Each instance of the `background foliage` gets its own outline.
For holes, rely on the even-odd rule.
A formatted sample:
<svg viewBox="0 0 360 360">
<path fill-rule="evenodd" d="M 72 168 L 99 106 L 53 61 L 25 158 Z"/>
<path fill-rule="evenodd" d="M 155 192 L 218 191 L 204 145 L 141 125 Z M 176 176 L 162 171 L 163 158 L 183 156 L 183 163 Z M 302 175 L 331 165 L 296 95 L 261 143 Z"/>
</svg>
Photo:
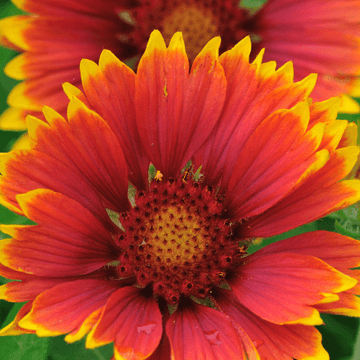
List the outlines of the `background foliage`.
<svg viewBox="0 0 360 360">
<path fill-rule="evenodd" d="M 109 360 L 112 355 L 112 344 L 93 350 L 86 350 L 83 341 L 72 344 L 68 344 L 63 340 L 63 336 L 50 338 L 39 338 L 35 335 L 22 335 L 14 337 L 0 337 L 0 354 L 2 360 L 71 360 L 75 359 L 98 360 Z M 318 327 L 323 335 L 323 343 L 330 355 L 331 360 L 360 360 L 360 339 L 358 335 L 359 323 L 358 319 L 337 316 L 323 315 L 325 326 Z M 252 247 L 252 251 L 269 243 L 305 232 L 321 229 L 337 232 L 360 239 L 360 214 L 357 205 L 338 212 L 326 218 L 293 230 L 285 234 L 264 240 L 261 244 Z M 0 329 L 12 321 L 22 304 L 12 304 L 0 299 Z M 0 75 L 0 114 L 6 109 L 6 98 L 9 92 L 17 82 L 5 76 L 1 70 Z M 15 140 L 19 137 L 20 132 L 0 131 L 0 151 L 5 152 L 10 150 Z M 0 205 L 0 223 L 11 224 L 25 224 L 27 220 L 11 212 Z M 0 0 L 0 17 L 10 16 L 19 12 L 9 0 Z M 3 69 L 7 62 L 17 54 L 9 49 L 0 48 L 0 69 Z M 244 0 L 247 6 L 257 5 L 264 0 Z M 357 121 L 357 116 L 343 116 L 339 118 Z M 0 285 L 6 283 L 6 279 L 0 277 Z M 7 236 L 0 232 L 0 239 Z"/>
</svg>

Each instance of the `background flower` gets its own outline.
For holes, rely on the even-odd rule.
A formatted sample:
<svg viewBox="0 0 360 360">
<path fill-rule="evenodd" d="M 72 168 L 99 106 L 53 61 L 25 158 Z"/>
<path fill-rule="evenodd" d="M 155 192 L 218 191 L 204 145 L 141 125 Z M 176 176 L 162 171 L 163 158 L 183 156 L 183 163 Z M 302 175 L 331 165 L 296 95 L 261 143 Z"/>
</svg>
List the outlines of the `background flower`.
<svg viewBox="0 0 360 360">
<path fill-rule="evenodd" d="M 290 60 L 294 62 L 295 74 L 295 79 L 300 79 L 312 72 L 318 73 L 318 84 L 311 96 L 318 102 L 332 96 L 340 96 L 343 92 L 356 96 L 360 96 L 358 77 L 360 69 L 358 61 L 359 57 L 360 21 L 360 1 L 356 0 L 343 1 L 339 0 L 326 1 L 322 0 L 299 1 L 295 0 L 268 0 L 262 8 L 249 22 L 249 30 L 257 40 L 255 44 L 254 53 L 259 52 L 262 48 L 266 49 L 264 56 L 265 61 L 274 60 L 279 66 Z M 343 97 L 344 107 L 348 111 L 358 111 L 359 106 L 347 96 Z"/>
<path fill-rule="evenodd" d="M 336 98 L 317 104 L 307 100 L 317 78 L 311 75 L 299 82 L 293 83 L 293 71 L 290 62 L 277 70 L 259 58 L 249 64 L 250 42 L 247 37 L 218 59 L 219 38 L 211 40 L 194 61 L 190 71 L 181 36 L 176 33 L 167 49 L 161 35 L 154 31 L 135 74 L 107 50 L 103 51 L 98 65 L 86 59 L 81 64 L 83 92 L 69 84 L 63 86 L 69 98 L 68 121 L 48 106 L 43 109 L 47 122 L 28 116 L 32 150 L 17 150 L 1 156 L 1 202 L 10 209 L 35 221 L 35 226 L 1 226 L 2 230 L 13 238 L 1 241 L 1 274 L 19 280 L 1 287 L 1 297 L 18 302 L 27 301 L 13 322 L 2 330 L 2 334 L 31 333 L 46 336 L 70 333 L 66 338 L 71 343 L 87 334 L 87 346 L 92 348 L 115 341 L 115 358 L 169 357 L 169 343 L 175 359 L 188 359 L 194 351 L 208 358 L 232 358 L 240 354 L 251 359 L 279 354 L 285 358 L 327 357 L 320 344 L 320 335 L 312 326 L 322 324 L 319 312 L 359 315 L 357 272 L 351 269 L 359 265 L 358 241 L 336 234 L 316 232 L 280 242 L 244 258 L 253 237 L 275 235 L 352 204 L 360 198 L 359 180 L 340 181 L 352 168 L 360 151 L 355 145 L 356 125 L 336 119 L 339 102 Z M 196 166 L 202 165 L 199 182 L 189 170 L 180 174 L 190 158 Z M 148 169 L 150 162 L 158 171 L 148 186 Z M 285 343 L 278 333 L 295 334 L 292 343 Z M 208 301 L 221 312 L 203 304 L 200 299 Z M 178 306 L 169 312 L 166 304 Z M 128 179 L 132 185 L 128 194 Z"/>
</svg>

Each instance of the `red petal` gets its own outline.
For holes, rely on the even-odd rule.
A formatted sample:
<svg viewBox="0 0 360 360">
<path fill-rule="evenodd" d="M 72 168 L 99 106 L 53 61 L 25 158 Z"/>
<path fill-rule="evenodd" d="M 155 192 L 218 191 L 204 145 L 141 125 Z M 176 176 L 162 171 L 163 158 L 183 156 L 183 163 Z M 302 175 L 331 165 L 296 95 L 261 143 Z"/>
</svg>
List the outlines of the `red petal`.
<svg viewBox="0 0 360 360">
<path fill-rule="evenodd" d="M 259 31 L 255 30 L 262 40 L 259 44 L 259 48 L 265 48 L 265 59 L 274 60 L 280 65 L 287 61 L 292 60 L 296 70 L 295 75 L 300 78 L 312 72 L 319 73 L 319 79 L 312 96 L 317 101 L 346 92 L 359 69 L 358 65 L 359 49 L 357 42 L 357 37 L 359 17 L 359 5 L 357 1 L 348 1 L 336 0 L 331 2 L 306 0 L 301 2 L 277 0 L 268 2 L 257 15 L 254 20 L 254 27 L 260 26 Z M 346 74 L 343 78 L 338 80 L 335 78 L 340 74 Z"/>
<path fill-rule="evenodd" d="M 360 180 L 347 180 L 339 182 L 326 188 L 319 187 L 320 181 L 314 178 L 312 183 L 307 182 L 298 188 L 277 204 L 260 215 L 255 217 L 244 224 L 242 231 L 243 237 L 266 237 L 275 235 L 289 230 L 322 217 L 332 212 L 348 206 L 360 200 Z"/>
<path fill-rule="evenodd" d="M 25 280 L 33 278 L 33 276 L 29 274 L 24 273 L 19 271 L 16 271 L 5 266 L 1 264 L 0 265 L 0 276 L 6 277 L 8 279 L 21 280 Z"/>
<path fill-rule="evenodd" d="M 44 113 L 51 127 L 34 118 L 28 118 L 29 133 L 34 149 L 47 154 L 71 167 L 78 169 L 104 198 L 111 204 L 113 208 L 121 212 L 126 210 L 130 207 L 127 196 L 128 186 L 126 162 L 120 146 L 116 137 L 104 120 L 74 97 L 70 102 L 68 109 L 69 123 L 50 108 L 44 108 Z"/>
<path fill-rule="evenodd" d="M 309 118 L 309 112 L 307 104 L 302 103 L 290 110 L 281 110 L 271 115 L 259 125 L 245 145 L 232 172 L 229 184 L 223 181 L 221 185 L 227 196 L 224 207 L 230 217 L 242 218 L 256 215 L 266 210 L 285 196 L 313 165 L 317 162 L 320 155 L 315 153 L 320 144 L 323 133 L 323 127 L 317 128 L 305 134 Z"/>
<path fill-rule="evenodd" d="M 278 360 L 307 359 L 307 358 L 320 359 L 327 358 L 327 354 L 321 344 L 321 334 L 314 327 L 301 325 L 279 325 L 268 322 L 260 318 L 241 305 L 232 292 L 226 290 L 218 289 L 216 292 L 216 303 L 231 319 L 242 326 L 254 343 L 260 355 L 261 359 L 274 360 Z"/>
<path fill-rule="evenodd" d="M 65 340 L 66 341 L 70 343 L 72 343 L 81 339 L 93 328 L 98 321 L 101 315 L 105 305 L 104 306 L 99 308 L 95 311 L 90 314 L 83 322 L 70 333 L 66 335 Z"/>
<path fill-rule="evenodd" d="M 19 302 L 32 301 L 41 293 L 55 286 L 63 283 L 77 280 L 92 279 L 110 279 L 116 277 L 115 268 L 107 266 L 97 271 L 84 275 L 73 277 L 48 278 L 35 276 L 26 274 L 17 275 L 17 277 L 23 277 L 22 281 L 12 281 L 0 287 L 0 298 L 13 302 Z M 2 266 L 1 264 L 0 271 Z"/>
<path fill-rule="evenodd" d="M 78 275 L 94 271 L 106 264 L 117 259 L 118 253 L 109 232 L 93 214 L 75 201 L 61 194 L 46 190 L 39 189 L 16 197 L 26 216 L 38 224 L 34 226 L 17 226 L 5 225 L 1 227 L 2 231 L 11 235 L 13 239 L 0 242 L 1 249 L 0 256 L 1 262 L 12 269 L 22 271 L 40 276 L 56 277 Z"/>
<path fill-rule="evenodd" d="M 321 312 L 325 313 L 329 313 L 337 315 L 344 315 L 349 316 L 360 317 L 360 299 L 359 297 L 348 292 L 345 292 L 338 294 L 339 300 L 331 303 L 319 304 L 315 307 Z"/>
<path fill-rule="evenodd" d="M 288 253 L 284 254 L 280 253 L 256 257 L 248 256 L 243 265 L 239 267 L 235 275 L 229 281 L 230 285 L 240 302 L 251 311 L 263 319 L 277 324 L 290 323 L 296 323 L 308 325 L 318 325 L 322 323 L 318 312 L 312 306 L 326 298 L 326 294 L 344 291 L 352 287 L 356 284 L 355 280 L 337 271 L 319 259 L 310 256 Z"/>
<path fill-rule="evenodd" d="M 65 164 L 52 158 L 45 154 L 34 150 L 17 150 L 6 154 L 2 154 L 0 160 L 4 161 L 0 166 L 1 172 L 4 176 L 0 178 L 0 189 L 1 193 L 9 203 L 17 207 L 22 214 L 16 199 L 16 195 L 25 193 L 38 188 L 50 189 L 63 194 L 75 200 L 81 204 L 102 220 L 103 224 L 110 223 L 109 218 L 102 203 L 92 187 L 84 178 L 83 174 L 75 168 L 66 166 Z"/>
<path fill-rule="evenodd" d="M 260 65 L 260 61 L 249 64 L 248 58 L 251 46 L 249 38 L 245 38 L 232 49 L 221 55 L 220 62 L 224 69 L 227 82 L 227 91 L 224 109 L 217 126 L 195 158 L 197 166 L 203 165 L 202 171 L 205 175 L 208 182 L 216 184 L 220 178 L 227 179 L 233 168 L 244 145 L 259 124 L 275 111 L 279 109 L 288 109 L 307 98 L 314 82 L 313 78 L 305 79 L 301 82 L 293 84 L 292 79 L 293 70 L 289 64 L 281 69 L 263 74 L 261 68 L 269 64 Z"/>
<path fill-rule="evenodd" d="M 67 97 L 63 92 L 61 86 L 62 82 L 72 80 L 73 85 L 80 86 L 80 77 L 78 68 L 66 69 L 65 70 L 53 73 L 46 73 L 39 78 L 29 79 L 15 86 L 10 93 L 8 97 L 8 103 L 15 108 L 40 112 L 45 104 L 50 107 L 55 108 L 62 114 L 66 114 Z M 48 86 L 42 86 L 45 82 Z"/>
<path fill-rule="evenodd" d="M 67 333 L 75 329 L 92 313 L 103 306 L 114 291 L 116 291 L 122 284 L 118 281 L 98 280 L 93 279 L 89 280 L 79 280 L 60 284 L 44 292 L 37 297 L 29 314 L 21 320 L 20 325 L 25 328 L 36 331 L 37 335 L 42 336 L 52 336 Z"/>
<path fill-rule="evenodd" d="M 52 0 L 45 3 L 41 0 L 29 0 L 31 1 L 22 2 L 17 1 L 17 6 L 25 11 L 43 15 L 53 14 L 62 15 L 68 15 L 70 14 L 79 16 L 82 14 L 86 14 L 93 15 L 98 20 L 99 14 L 107 15 L 108 16 L 114 12 L 114 9 L 122 10 L 130 8 L 134 6 L 134 2 L 129 0 L 122 0 L 120 4 L 118 0 L 109 0 L 105 3 L 91 0 L 84 2 L 56 0 Z"/>
<path fill-rule="evenodd" d="M 247 359 L 240 335 L 231 324 L 229 320 L 221 313 L 211 308 L 193 303 L 188 306 L 179 308 L 170 318 L 166 326 L 166 332 L 170 340 L 172 351 L 172 357 L 177 360 L 186 360 L 190 359 L 203 360 L 210 360 Z"/>
<path fill-rule="evenodd" d="M 157 348 L 151 356 L 146 359 L 150 360 L 171 360 L 171 351 L 170 342 L 168 337 L 165 331 L 163 331 L 162 337 L 160 342 Z"/>
<path fill-rule="evenodd" d="M 110 51 L 104 50 L 101 54 L 98 67 L 94 62 L 83 60 L 80 65 L 83 86 L 87 98 L 93 109 L 103 117 L 119 140 L 124 153 L 129 171 L 129 180 L 139 189 L 143 189 L 147 188 L 148 180 L 148 171 L 149 161 L 145 156 L 143 148 L 140 140 L 135 117 L 135 73 L 128 67 L 119 60 Z M 121 94 L 121 96 L 116 96 L 116 94 Z"/>
<path fill-rule="evenodd" d="M 169 339 L 166 333 L 167 332 L 163 330 L 161 339 L 159 344 L 157 348 L 148 359 L 149 360 L 171 360 L 171 348 Z M 159 307 L 162 314 L 162 318 L 163 328 L 164 330 L 166 326 L 166 324 L 170 316 L 166 302 L 164 301 L 159 300 Z"/>
<path fill-rule="evenodd" d="M 114 292 L 107 302 L 103 312 L 97 324 L 90 333 L 87 338 L 86 346 L 92 348 L 115 341 L 115 357 L 124 358 L 131 360 L 145 359 L 153 353 L 157 347 L 160 341 L 162 333 L 162 317 L 157 302 L 151 297 L 144 295 L 140 289 L 133 287 L 125 287 Z"/>
<path fill-rule="evenodd" d="M 332 232 L 324 231 L 314 231 L 272 243 L 252 254 L 252 259 L 253 259 L 272 254 L 287 253 L 291 253 L 314 256 L 324 261 L 341 272 L 360 266 L 360 242 L 349 237 Z"/>
<path fill-rule="evenodd" d="M 64 282 L 64 278 L 50 279 L 41 279 L 34 277 L 35 279 L 27 281 L 21 282 L 16 281 L 10 282 L 4 285 L 0 286 L 0 298 L 12 302 L 23 302 L 33 300 L 41 293 L 59 284 Z"/>
<path fill-rule="evenodd" d="M 182 168 L 206 139 L 217 121 L 223 106 L 226 83 L 223 71 L 218 60 L 219 39 L 214 39 L 208 43 L 194 61 L 190 75 L 188 71 L 188 62 L 182 38 L 180 33 L 175 34 L 171 41 L 168 49 L 166 49 L 165 43 L 159 32 L 154 31 L 151 36 L 146 51 L 139 64 L 136 82 L 136 99 L 137 121 L 140 134 L 142 140 L 151 160 L 157 169 L 161 171 L 166 178 L 177 176 Z"/>
</svg>

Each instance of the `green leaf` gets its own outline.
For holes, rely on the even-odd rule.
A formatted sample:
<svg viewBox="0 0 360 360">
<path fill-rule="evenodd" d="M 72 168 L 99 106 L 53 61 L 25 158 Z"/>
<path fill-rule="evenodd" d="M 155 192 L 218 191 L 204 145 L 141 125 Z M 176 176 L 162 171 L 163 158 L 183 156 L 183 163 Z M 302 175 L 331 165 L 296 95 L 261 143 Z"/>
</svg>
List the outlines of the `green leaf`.
<svg viewBox="0 0 360 360">
<path fill-rule="evenodd" d="M 266 0 L 241 0 L 241 7 L 252 9 L 253 8 L 257 8 L 264 4 Z"/>
<path fill-rule="evenodd" d="M 317 327 L 323 336 L 323 344 L 325 348 L 330 354 L 330 358 L 335 360 L 345 358 L 343 359 L 351 358 L 353 354 L 354 342 L 355 344 L 357 331 L 359 327 L 359 319 L 336 315 L 320 314 L 324 321 L 325 325 Z M 360 357 L 358 357 L 351 360 L 358 360 Z"/>
<path fill-rule="evenodd" d="M 339 219 L 343 220 L 350 219 L 354 221 L 360 221 L 360 217 L 358 205 L 356 204 L 355 204 L 346 208 L 333 213 L 328 215 L 328 217 L 333 218 L 338 220 Z"/>
<path fill-rule="evenodd" d="M 360 359 L 360 329 L 358 329 L 357 338 L 355 343 L 354 348 L 353 354 L 351 358 L 348 359 L 351 360 L 356 360 Z"/>
<path fill-rule="evenodd" d="M 49 338 L 40 338 L 35 335 L 31 334 L 24 335 L 3 337 L 1 339 L 1 360 L 47 360 L 47 350 L 49 346 L 50 340 Z"/>
<path fill-rule="evenodd" d="M 47 360 L 72 360 L 76 359 L 97 360 L 108 360 L 112 357 L 113 353 L 113 343 L 91 350 L 85 348 L 85 339 L 71 344 L 66 343 L 63 336 L 59 336 L 51 339 L 50 345 L 48 351 L 48 356 Z"/>
<path fill-rule="evenodd" d="M 335 219 L 335 229 L 338 233 L 358 239 L 360 239 L 360 214 L 359 209 L 357 204 L 353 205 L 329 215 L 328 218 Z"/>
</svg>

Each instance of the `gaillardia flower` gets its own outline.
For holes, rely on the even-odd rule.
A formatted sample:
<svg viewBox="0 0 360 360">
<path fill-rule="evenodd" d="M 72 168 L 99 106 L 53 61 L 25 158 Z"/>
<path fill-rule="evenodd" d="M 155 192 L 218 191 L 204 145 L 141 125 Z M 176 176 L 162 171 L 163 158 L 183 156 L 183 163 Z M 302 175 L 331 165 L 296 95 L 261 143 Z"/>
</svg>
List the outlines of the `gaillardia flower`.
<svg viewBox="0 0 360 360">
<path fill-rule="evenodd" d="M 12 0 L 17 6 L 28 14 L 6 18 L 0 22 L 0 43 L 22 53 L 6 65 L 5 73 L 12 78 L 23 81 L 13 89 L 8 98 L 9 108 L 0 119 L 0 128 L 8 130 L 26 130 L 25 120 L 27 113 L 43 118 L 41 111 L 44 105 L 51 107 L 65 117 L 67 101 L 61 87 L 65 81 L 81 88 L 80 74 L 78 67 L 81 59 L 86 58 L 97 62 L 103 48 L 110 50 L 123 62 L 135 58 L 133 65 L 144 51 L 149 35 L 153 29 L 160 29 L 167 42 L 176 31 L 183 31 L 190 61 L 213 36 L 220 35 L 222 39 L 221 52 L 229 49 L 249 33 L 257 41 L 252 56 L 256 57 L 262 47 L 268 48 L 266 61 L 274 60 L 281 65 L 289 61 L 294 61 L 296 82 L 311 73 L 319 73 L 319 78 L 312 96 L 315 101 L 322 101 L 348 92 L 355 96 L 360 96 L 357 82 L 360 65 L 359 33 L 360 29 L 360 0 L 305 0 L 269 0 L 257 15 L 253 16 L 246 10 L 240 7 L 238 0 L 221 0 L 217 1 L 203 0 L 109 0 L 105 2 L 90 0 Z M 345 94 L 342 98 L 342 111 L 357 113 L 360 109 L 358 103 Z"/>
<path fill-rule="evenodd" d="M 360 53 L 360 0 L 329 0 L 268 0 L 263 8 L 253 17 L 249 23 L 248 31 L 255 35 L 258 40 L 254 45 L 254 55 L 265 46 L 266 52 L 264 56 L 265 61 L 274 60 L 280 66 L 290 60 L 294 63 L 295 75 L 295 80 L 299 80 L 313 72 L 318 73 L 318 83 L 312 94 L 313 99 L 319 101 L 335 95 L 339 96 L 344 92 L 356 97 L 360 96 L 359 76 L 360 72 L 360 64 L 358 60 Z M 342 96 L 343 111 L 352 112 L 358 111 L 359 107 L 349 96 Z"/>
<path fill-rule="evenodd" d="M 176 33 L 167 48 L 159 31 L 152 34 L 136 74 L 107 50 L 102 51 L 98 65 L 88 59 L 81 62 L 82 91 L 69 84 L 64 85 L 69 100 L 66 119 L 49 107 L 43 109 L 45 121 L 29 116 L 27 120 L 32 149 L 17 150 L 1 155 L 1 204 L 33 221 L 34 225 L 3 225 L 0 229 L 11 237 L 0 242 L 0 275 L 20 281 L 10 282 L 0 288 L 0 298 L 14 302 L 26 302 L 12 323 L 1 331 L 1 335 L 32 333 L 43 336 L 66 334 L 65 341 L 72 342 L 86 336 L 86 346 L 91 349 L 114 341 L 114 359 L 225 359 L 259 360 L 329 359 L 321 344 L 321 335 L 313 325 L 321 324 L 320 312 L 356 316 L 360 315 L 358 270 L 351 270 L 360 265 L 360 242 L 325 230 L 309 233 L 275 243 L 249 255 L 248 248 L 254 238 L 275 235 L 316 219 L 360 200 L 360 180 L 343 180 L 357 160 L 356 125 L 336 119 L 339 102 L 336 98 L 315 104 L 308 98 L 317 77 L 313 75 L 294 83 L 292 66 L 289 62 L 276 71 L 274 62 L 262 63 L 261 55 L 250 64 L 250 39 L 246 38 L 218 58 L 220 38 L 211 39 L 193 62 L 190 70 L 181 33 Z"/>
</svg>

